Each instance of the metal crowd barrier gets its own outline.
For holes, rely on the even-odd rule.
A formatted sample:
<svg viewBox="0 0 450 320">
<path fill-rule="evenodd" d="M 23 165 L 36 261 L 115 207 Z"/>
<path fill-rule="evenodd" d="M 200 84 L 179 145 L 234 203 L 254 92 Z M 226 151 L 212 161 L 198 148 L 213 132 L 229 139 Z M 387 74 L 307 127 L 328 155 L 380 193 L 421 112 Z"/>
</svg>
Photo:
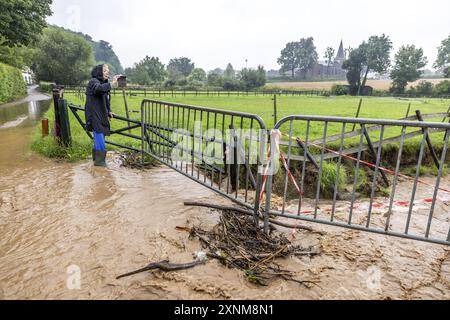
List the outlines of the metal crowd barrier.
<svg viewBox="0 0 450 320">
<path fill-rule="evenodd" d="M 209 108 L 170 103 L 154 100 L 143 100 L 141 108 L 142 120 L 142 150 L 171 168 L 191 179 L 242 205 L 254 210 L 256 219 L 260 206 L 259 197 L 255 196 L 260 193 L 261 179 L 261 168 L 266 157 L 267 133 L 264 122 L 259 116 L 241 112 L 235 112 Z"/>
<path fill-rule="evenodd" d="M 276 195 L 273 188 L 274 175 L 268 175 L 266 185 L 266 224 L 270 215 L 313 222 L 440 244 L 450 245 L 450 187 L 441 186 L 444 167 L 450 163 L 447 158 L 450 124 L 424 122 L 293 115 L 285 118 L 278 122 L 272 135 L 270 151 L 270 171 L 279 168 L 283 175 L 284 189 Z M 418 147 L 414 165 L 414 174 L 410 176 L 400 172 L 404 165 L 412 160 L 404 158 L 406 138 L 417 136 L 417 129 L 421 133 L 416 142 Z M 438 155 L 437 174 L 432 178 L 421 177 L 425 157 L 427 149 Z M 298 170 L 298 178 L 290 170 L 294 144 L 301 144 L 303 161 Z M 382 150 L 388 144 L 397 146 L 395 161 L 390 166 L 392 156 Z M 277 136 L 280 132 L 289 138 L 288 146 L 279 146 Z M 358 136 L 347 134 L 345 129 L 354 125 L 360 128 Z M 366 195 L 357 199 L 362 180 L 366 180 Z M 297 187 L 295 200 L 288 201 L 288 190 Z M 334 138 L 337 131 L 340 137 L 332 147 L 327 140 L 331 134 Z M 343 152 L 347 144 L 354 144 L 354 155 Z M 432 142 L 442 142 L 439 150 L 434 149 Z M 349 188 L 347 199 L 342 200 L 345 187 Z M 354 168 L 350 171 L 344 167 L 344 162 Z M 394 140 L 388 137 L 397 136 L 400 132 L 400 138 Z M 342 181 L 343 176 L 347 176 L 346 181 Z M 364 149 L 372 152 L 363 153 Z M 317 168 L 312 165 L 315 161 Z M 377 139 L 376 143 L 371 141 Z"/>
</svg>

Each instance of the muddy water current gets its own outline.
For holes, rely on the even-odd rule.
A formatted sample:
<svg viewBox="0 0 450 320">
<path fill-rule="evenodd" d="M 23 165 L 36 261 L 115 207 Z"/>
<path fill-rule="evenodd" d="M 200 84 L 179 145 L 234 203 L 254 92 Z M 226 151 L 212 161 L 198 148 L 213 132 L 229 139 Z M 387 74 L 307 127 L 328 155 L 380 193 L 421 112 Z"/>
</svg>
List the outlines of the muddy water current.
<svg viewBox="0 0 450 320">
<path fill-rule="evenodd" d="M 294 241 L 305 246 L 316 246 L 322 253 L 315 257 L 293 257 L 278 261 L 284 268 L 296 271 L 298 279 L 315 281 L 316 285 L 306 287 L 297 283 L 278 280 L 265 287 L 259 287 L 247 282 L 241 272 L 223 267 L 216 260 L 189 270 L 168 273 L 150 272 L 115 281 L 116 276 L 142 267 L 148 263 L 168 259 L 172 262 L 192 262 L 192 254 L 202 249 L 200 243 L 186 234 L 175 230 L 175 226 L 199 226 L 206 230 L 211 228 L 218 222 L 218 213 L 207 209 L 184 207 L 183 201 L 200 201 L 230 204 L 211 191 L 164 167 L 141 171 L 123 168 L 112 154 L 108 159 L 109 169 L 95 168 L 89 160 L 74 164 L 60 163 L 43 158 L 28 151 L 35 124 L 49 103 L 25 101 L 27 108 L 16 104 L 0 108 L 0 299 L 343 299 L 411 299 L 450 299 L 450 264 L 449 249 L 443 246 L 331 227 L 308 224 L 325 235 L 298 230 Z M 448 203 L 442 202 L 437 209 L 448 224 Z M 279 231 L 285 232 L 291 237 L 290 230 L 279 227 Z M 36 112 L 30 105 L 39 105 Z M 450 178 L 446 177 L 446 185 L 450 185 Z"/>
</svg>

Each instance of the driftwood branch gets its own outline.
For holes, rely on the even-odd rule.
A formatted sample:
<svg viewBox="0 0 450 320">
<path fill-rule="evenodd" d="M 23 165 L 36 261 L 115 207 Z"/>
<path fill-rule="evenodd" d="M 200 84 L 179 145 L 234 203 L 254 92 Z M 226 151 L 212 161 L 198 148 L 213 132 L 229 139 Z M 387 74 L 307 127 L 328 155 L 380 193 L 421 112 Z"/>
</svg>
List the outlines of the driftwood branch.
<svg viewBox="0 0 450 320">
<path fill-rule="evenodd" d="M 147 266 L 141 269 L 122 275 L 121 275 L 116 278 L 117 280 L 123 278 L 142 273 L 147 271 L 160 269 L 159 270 L 167 272 L 182 270 L 193 268 L 197 266 L 205 263 L 205 261 L 195 261 L 190 263 L 182 264 L 172 264 L 171 264 L 168 260 L 155 263 L 151 263 Z"/>
</svg>

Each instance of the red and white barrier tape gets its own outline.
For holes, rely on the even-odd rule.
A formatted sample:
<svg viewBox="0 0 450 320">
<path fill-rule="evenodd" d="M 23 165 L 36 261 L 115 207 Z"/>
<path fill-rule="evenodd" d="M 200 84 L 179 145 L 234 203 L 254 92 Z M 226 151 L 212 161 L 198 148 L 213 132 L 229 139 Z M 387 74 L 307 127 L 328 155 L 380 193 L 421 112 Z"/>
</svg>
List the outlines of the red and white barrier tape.
<svg viewBox="0 0 450 320">
<path fill-rule="evenodd" d="M 329 152 L 351 160 L 358 161 L 358 159 L 354 157 L 347 155 L 341 154 L 338 152 L 334 150 L 312 143 L 308 143 L 320 149 L 321 149 L 325 150 Z M 400 173 L 396 174 L 393 170 L 380 166 L 377 168 L 382 171 L 386 172 L 392 175 L 396 176 L 396 175 L 403 178 L 411 180 L 415 180 L 416 179 Z M 359 162 L 367 166 L 372 168 L 376 168 L 376 164 L 361 160 L 359 160 Z M 429 186 L 435 188 L 436 188 L 436 186 L 429 183 L 420 179 L 418 179 L 418 183 Z M 439 187 L 438 190 L 443 191 L 447 193 L 450 193 L 449 189 Z M 301 141 L 303 141 L 299 138 L 295 138 Z"/>
</svg>

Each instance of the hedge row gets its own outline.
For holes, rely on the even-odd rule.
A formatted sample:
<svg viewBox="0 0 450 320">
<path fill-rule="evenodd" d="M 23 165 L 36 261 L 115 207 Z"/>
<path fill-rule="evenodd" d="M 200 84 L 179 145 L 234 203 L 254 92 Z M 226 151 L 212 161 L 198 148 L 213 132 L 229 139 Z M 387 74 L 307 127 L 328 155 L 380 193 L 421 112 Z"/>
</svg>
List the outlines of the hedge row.
<svg viewBox="0 0 450 320">
<path fill-rule="evenodd" d="M 26 85 L 20 70 L 14 67 L 0 63 L 0 103 L 4 103 L 12 101 L 21 97 L 25 96 L 27 92 Z"/>
</svg>

